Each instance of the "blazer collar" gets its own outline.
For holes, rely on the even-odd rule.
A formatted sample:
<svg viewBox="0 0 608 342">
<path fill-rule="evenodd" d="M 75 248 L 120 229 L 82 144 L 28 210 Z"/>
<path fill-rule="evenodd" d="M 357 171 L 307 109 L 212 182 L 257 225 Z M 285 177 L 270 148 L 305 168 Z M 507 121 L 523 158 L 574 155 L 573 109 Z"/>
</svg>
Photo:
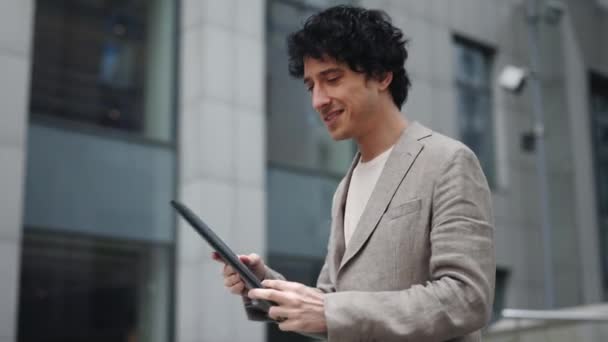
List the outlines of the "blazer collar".
<svg viewBox="0 0 608 342">
<path fill-rule="evenodd" d="M 433 134 L 431 130 L 412 120 L 403 132 L 392 150 L 363 212 L 347 248 L 344 247 L 344 210 L 352 173 L 360 158 L 360 152 L 357 153 L 345 178 L 344 185 L 339 196 L 339 211 L 337 216 L 336 235 L 337 239 L 335 264 L 339 265 L 338 271 L 342 269 L 359 251 L 373 232 L 393 197 L 399 185 L 407 174 L 424 145 L 418 141 Z"/>
</svg>

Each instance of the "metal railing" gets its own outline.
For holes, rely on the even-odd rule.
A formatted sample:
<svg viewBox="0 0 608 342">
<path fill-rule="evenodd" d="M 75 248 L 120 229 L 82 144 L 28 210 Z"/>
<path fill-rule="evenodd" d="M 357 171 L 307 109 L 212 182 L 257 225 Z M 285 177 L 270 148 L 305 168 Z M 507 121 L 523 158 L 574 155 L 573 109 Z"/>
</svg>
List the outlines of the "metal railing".
<svg viewBox="0 0 608 342">
<path fill-rule="evenodd" d="M 596 304 L 585 306 L 552 310 L 505 309 L 501 311 L 501 318 L 487 329 L 484 341 L 519 341 L 523 342 L 534 341 L 550 341 L 554 342 L 571 341 L 587 341 L 591 342 L 607 341 L 608 333 L 608 304 Z"/>
</svg>

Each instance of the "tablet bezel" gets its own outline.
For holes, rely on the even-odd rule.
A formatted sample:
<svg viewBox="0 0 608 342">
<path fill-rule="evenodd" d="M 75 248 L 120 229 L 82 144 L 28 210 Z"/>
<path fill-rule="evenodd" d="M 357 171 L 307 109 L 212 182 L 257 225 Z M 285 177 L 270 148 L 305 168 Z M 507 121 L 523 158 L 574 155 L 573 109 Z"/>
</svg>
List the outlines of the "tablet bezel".
<svg viewBox="0 0 608 342">
<path fill-rule="evenodd" d="M 211 228 L 206 224 L 191 210 L 185 205 L 177 201 L 173 200 L 170 203 L 175 209 L 208 243 L 220 256 L 224 261 L 234 268 L 237 271 L 248 288 L 263 288 L 261 282 L 245 264 L 239 260 L 238 256 L 215 234 Z"/>
</svg>

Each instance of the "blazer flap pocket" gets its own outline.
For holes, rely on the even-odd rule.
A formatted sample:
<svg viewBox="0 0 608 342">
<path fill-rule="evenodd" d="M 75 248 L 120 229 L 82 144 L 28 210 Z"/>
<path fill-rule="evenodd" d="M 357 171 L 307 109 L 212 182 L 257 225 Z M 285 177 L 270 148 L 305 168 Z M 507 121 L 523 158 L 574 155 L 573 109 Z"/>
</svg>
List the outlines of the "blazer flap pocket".
<svg viewBox="0 0 608 342">
<path fill-rule="evenodd" d="M 421 199 L 413 199 L 415 200 L 410 200 L 404 203 L 388 209 L 386 212 L 387 218 L 391 219 L 406 215 L 415 212 L 419 211 L 421 208 Z"/>
</svg>

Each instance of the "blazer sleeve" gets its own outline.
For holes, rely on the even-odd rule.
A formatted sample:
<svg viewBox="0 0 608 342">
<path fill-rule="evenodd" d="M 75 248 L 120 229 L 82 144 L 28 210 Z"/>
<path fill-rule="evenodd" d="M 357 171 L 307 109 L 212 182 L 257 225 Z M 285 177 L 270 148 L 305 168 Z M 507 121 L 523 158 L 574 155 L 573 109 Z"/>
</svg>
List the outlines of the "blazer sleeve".
<svg viewBox="0 0 608 342">
<path fill-rule="evenodd" d="M 328 267 L 327 264 L 327 260 L 326 260 L 321 270 L 318 278 L 316 287 L 320 290 L 325 293 L 326 293 L 336 292 L 334 284 L 331 281 L 329 275 Z"/>
<path fill-rule="evenodd" d="M 495 260 L 491 198 L 487 182 L 476 157 L 469 149 L 463 146 L 455 152 L 443 165 L 433 188 L 430 241 L 431 248 L 429 281 L 400 291 L 370 292 L 345 291 L 326 294 L 325 309 L 329 339 L 352 340 L 368 336 L 380 341 L 442 341 L 466 335 L 485 327 L 491 316 L 495 276 Z"/>
</svg>

